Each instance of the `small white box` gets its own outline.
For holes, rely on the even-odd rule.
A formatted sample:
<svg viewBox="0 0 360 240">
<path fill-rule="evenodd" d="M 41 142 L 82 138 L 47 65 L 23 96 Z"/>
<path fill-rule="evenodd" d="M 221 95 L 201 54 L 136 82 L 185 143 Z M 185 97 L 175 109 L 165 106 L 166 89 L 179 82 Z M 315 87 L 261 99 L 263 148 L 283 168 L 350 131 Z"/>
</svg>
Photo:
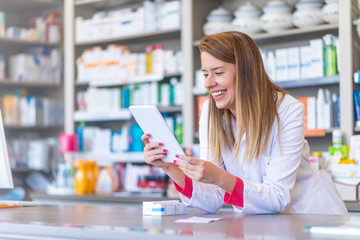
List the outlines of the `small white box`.
<svg viewBox="0 0 360 240">
<path fill-rule="evenodd" d="M 288 76 L 288 64 L 287 53 L 287 49 L 285 48 L 281 48 L 283 49 L 277 49 L 275 50 L 276 66 L 276 81 L 280 82 L 281 81 L 286 81 Z"/>
<path fill-rule="evenodd" d="M 301 79 L 307 79 L 311 78 L 311 50 L 310 46 L 304 46 L 300 47 L 300 73 Z"/>
<path fill-rule="evenodd" d="M 300 78 L 300 51 L 299 47 L 292 47 L 287 49 L 288 70 L 287 75 L 288 73 L 287 80 L 299 80 Z"/>
<path fill-rule="evenodd" d="M 311 73 L 312 73 L 311 77 L 314 78 L 319 78 L 324 77 L 324 70 L 323 51 L 323 43 L 322 39 L 313 39 L 315 40 L 310 40 L 311 56 Z"/>
<path fill-rule="evenodd" d="M 159 201 L 147 202 L 143 202 L 143 215 L 161 216 L 166 215 L 175 215 L 186 214 L 187 210 L 186 205 L 185 205 L 181 202 L 178 200 L 172 200 L 168 201 Z"/>
</svg>

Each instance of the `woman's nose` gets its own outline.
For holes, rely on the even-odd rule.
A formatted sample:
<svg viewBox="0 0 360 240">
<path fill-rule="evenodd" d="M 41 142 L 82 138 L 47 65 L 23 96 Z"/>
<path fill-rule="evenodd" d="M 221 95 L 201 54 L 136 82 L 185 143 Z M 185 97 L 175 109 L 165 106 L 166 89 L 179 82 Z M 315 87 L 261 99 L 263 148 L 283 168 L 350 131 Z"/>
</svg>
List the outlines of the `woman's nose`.
<svg viewBox="0 0 360 240">
<path fill-rule="evenodd" d="M 216 84 L 216 83 L 213 79 L 211 75 L 209 75 L 205 78 L 204 83 L 205 88 L 209 88 L 208 89 L 215 86 Z"/>
</svg>

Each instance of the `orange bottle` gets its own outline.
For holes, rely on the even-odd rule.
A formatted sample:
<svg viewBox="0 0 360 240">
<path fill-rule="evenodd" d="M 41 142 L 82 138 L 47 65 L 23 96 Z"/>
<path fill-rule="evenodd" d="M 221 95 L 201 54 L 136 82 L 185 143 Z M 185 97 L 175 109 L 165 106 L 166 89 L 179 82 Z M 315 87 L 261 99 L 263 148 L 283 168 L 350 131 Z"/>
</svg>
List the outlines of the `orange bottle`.
<svg viewBox="0 0 360 240">
<path fill-rule="evenodd" d="M 86 161 L 86 172 L 87 184 L 86 189 L 87 187 L 86 193 L 90 194 L 94 193 L 95 183 L 95 178 L 94 173 L 93 162 L 91 161 Z"/>
<path fill-rule="evenodd" d="M 74 178 L 74 189 L 76 194 L 79 195 L 83 195 L 87 193 L 87 177 L 86 166 L 86 162 L 82 160 L 79 160 L 78 163 L 78 167 L 75 173 Z"/>
</svg>

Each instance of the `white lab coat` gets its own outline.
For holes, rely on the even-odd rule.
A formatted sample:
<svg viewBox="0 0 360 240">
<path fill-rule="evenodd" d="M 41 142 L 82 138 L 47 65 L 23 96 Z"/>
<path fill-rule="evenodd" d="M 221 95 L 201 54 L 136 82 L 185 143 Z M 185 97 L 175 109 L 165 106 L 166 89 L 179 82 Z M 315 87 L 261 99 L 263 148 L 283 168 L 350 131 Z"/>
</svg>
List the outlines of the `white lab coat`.
<svg viewBox="0 0 360 240">
<path fill-rule="evenodd" d="M 261 156 L 250 164 L 242 163 L 245 150 L 245 136 L 242 137 L 238 160 L 233 162 L 233 153 L 226 149 L 222 151 L 223 163 L 220 167 L 243 180 L 244 184 L 243 201 L 244 207 L 233 206 L 234 210 L 238 212 L 253 214 L 261 214 L 282 212 L 287 213 L 322 214 L 347 214 L 346 208 L 329 176 L 313 168 L 309 161 L 309 147 L 307 142 L 304 138 L 304 106 L 288 94 L 278 108 L 281 126 L 280 130 L 281 152 L 279 146 L 277 121 L 274 121 L 274 125 L 265 154 Z M 214 213 L 223 205 L 224 190 L 215 185 L 193 181 L 193 190 L 191 199 L 179 194 L 185 204 L 200 208 L 207 212 Z M 208 152 L 207 139 L 207 130 L 208 126 L 207 119 L 209 109 L 208 102 L 205 101 L 200 120 L 200 159 L 212 161 L 211 156 L 207 157 Z M 236 123 L 234 119 L 234 133 L 236 137 Z"/>
</svg>

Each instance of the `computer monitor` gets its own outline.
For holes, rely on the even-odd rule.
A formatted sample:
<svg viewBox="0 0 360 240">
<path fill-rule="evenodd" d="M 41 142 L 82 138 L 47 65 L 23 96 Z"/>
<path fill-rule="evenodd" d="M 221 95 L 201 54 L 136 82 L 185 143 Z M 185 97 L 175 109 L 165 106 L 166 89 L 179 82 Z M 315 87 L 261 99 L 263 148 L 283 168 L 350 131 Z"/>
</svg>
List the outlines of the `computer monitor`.
<svg viewBox="0 0 360 240">
<path fill-rule="evenodd" d="M 9 158 L 5 136 L 3 123 L 1 115 L 1 110 L 0 113 L 0 189 L 5 188 L 13 188 L 13 181 L 10 166 Z"/>
</svg>

